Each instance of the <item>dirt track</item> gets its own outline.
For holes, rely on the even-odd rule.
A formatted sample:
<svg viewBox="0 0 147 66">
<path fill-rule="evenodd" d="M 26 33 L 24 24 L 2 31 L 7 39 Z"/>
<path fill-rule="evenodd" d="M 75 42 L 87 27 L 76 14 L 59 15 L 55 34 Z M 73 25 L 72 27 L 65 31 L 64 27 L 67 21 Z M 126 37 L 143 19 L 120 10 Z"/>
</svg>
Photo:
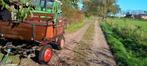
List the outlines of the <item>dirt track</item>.
<svg viewBox="0 0 147 66">
<path fill-rule="evenodd" d="M 90 65 L 91 66 L 116 66 L 116 64 L 114 60 L 108 45 L 104 37 L 104 35 L 100 27 L 99 23 L 97 19 L 95 19 L 94 23 L 95 21 L 95 30 L 94 28 L 95 31 L 91 45 L 92 44 L 92 46 L 91 46 L 89 52 L 90 50 L 90 57 L 88 61 L 89 61 Z"/>
<path fill-rule="evenodd" d="M 98 19 L 94 18 L 92 18 L 90 19 L 88 20 L 87 18 L 85 21 L 85 26 L 80 29 L 77 31 L 73 33 L 65 33 L 65 37 L 66 41 L 65 48 L 62 50 L 54 50 L 53 58 L 52 58 L 50 63 L 49 61 L 49 65 L 39 65 L 39 64 L 34 62 L 31 60 L 27 59 L 23 59 L 21 64 L 25 64 L 20 66 L 116 66 L 116 64 L 114 60 L 113 61 L 113 57 L 109 49 L 109 47 L 106 42 L 103 34 L 101 29 L 99 25 Z M 87 35 L 89 30 L 93 30 L 94 32 L 89 33 L 93 35 L 88 36 L 89 39 L 88 40 L 85 36 Z M 90 29 L 89 29 L 91 25 L 93 27 L 95 27 Z M 87 56 L 84 56 L 85 55 Z"/>
<path fill-rule="evenodd" d="M 59 58 L 60 58 L 57 65 L 55 62 L 56 66 L 116 66 L 116 64 L 111 53 L 109 49 L 109 47 L 106 42 L 102 31 L 99 24 L 98 19 L 94 18 L 93 18 L 89 20 L 85 20 L 86 23 L 85 26 L 80 29 L 76 32 L 75 33 L 65 34 L 66 42 L 66 44 L 64 49 L 60 51 L 57 51 L 56 54 L 58 54 Z M 85 37 L 84 36 L 88 34 L 84 34 L 89 31 L 90 26 L 91 26 L 95 27 L 93 28 L 94 32 L 90 34 L 94 34 L 90 36 L 87 37 L 90 39 L 88 39 Z M 83 57 L 79 57 L 81 56 L 83 55 Z M 85 53 L 86 55 L 84 58 Z M 95 25 L 92 25 L 93 24 Z M 82 47 L 79 47 L 80 46 Z M 86 48 L 83 48 L 84 47 Z M 78 48 L 80 49 L 77 49 Z M 78 58 L 80 59 L 77 59 Z"/>
</svg>

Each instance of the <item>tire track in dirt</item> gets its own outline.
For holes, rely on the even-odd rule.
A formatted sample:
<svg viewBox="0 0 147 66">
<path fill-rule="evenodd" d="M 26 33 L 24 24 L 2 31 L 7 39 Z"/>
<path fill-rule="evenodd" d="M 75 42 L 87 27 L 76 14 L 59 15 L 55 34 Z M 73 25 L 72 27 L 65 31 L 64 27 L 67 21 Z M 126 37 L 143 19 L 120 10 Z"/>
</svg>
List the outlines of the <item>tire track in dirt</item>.
<svg viewBox="0 0 147 66">
<path fill-rule="evenodd" d="M 82 38 L 79 43 L 74 49 L 75 50 L 79 53 L 77 53 L 73 54 L 75 55 L 73 61 L 74 59 L 74 61 L 73 65 L 76 66 L 89 66 L 89 62 L 88 64 L 87 60 L 90 54 L 86 51 L 90 49 L 90 46 L 93 39 L 92 37 L 94 36 L 94 22 L 92 18 L 91 23 L 89 27 Z"/>
<path fill-rule="evenodd" d="M 67 33 L 64 35 L 65 37 L 66 42 L 65 45 L 64 49 L 63 49 L 59 51 L 58 50 L 53 53 L 55 54 L 59 57 L 53 60 L 55 60 L 60 59 L 56 62 L 58 63 L 52 62 L 51 61 L 51 65 L 56 66 L 72 66 L 73 65 L 73 61 L 74 55 L 75 53 L 79 53 L 78 52 L 74 50 L 75 46 L 79 44 L 79 42 L 82 38 L 88 28 L 90 24 L 89 23 L 90 20 L 87 19 L 83 22 L 85 22 L 85 24 L 82 28 L 77 31 L 73 33 Z"/>
<path fill-rule="evenodd" d="M 101 29 L 100 25 L 98 21 L 99 20 L 95 18 L 94 21 L 95 19 L 95 32 L 93 38 L 94 39 L 92 43 L 90 44 L 92 44 L 90 48 L 90 50 L 88 50 L 90 55 L 88 60 L 90 64 L 90 66 L 116 66 L 116 64 L 113 57 L 108 45 L 104 37 L 104 35 Z"/>
<path fill-rule="evenodd" d="M 84 37 L 81 37 L 81 40 L 77 40 L 80 42 L 75 42 L 78 44 L 74 45 L 74 48 L 72 45 L 72 48 L 68 47 L 71 49 L 75 51 L 75 52 L 68 53 L 67 51 L 67 55 L 65 53 L 65 57 L 69 57 L 68 56 L 71 57 L 66 59 L 68 63 L 65 63 L 68 65 L 63 64 L 62 66 L 116 66 L 116 64 L 114 60 L 111 52 L 107 43 L 105 39 L 102 31 L 100 27 L 99 23 L 96 18 L 94 18 L 89 22 L 94 23 L 89 25 L 95 27 L 93 28 L 89 27 L 87 28 L 88 30 L 84 32 L 87 32 L 83 34 L 86 34 L 82 36 Z M 94 34 L 89 36 L 88 36 L 87 33 L 90 34 Z M 89 33 L 90 30 L 92 33 Z M 92 31 L 91 30 L 94 30 L 94 32 Z"/>
</svg>

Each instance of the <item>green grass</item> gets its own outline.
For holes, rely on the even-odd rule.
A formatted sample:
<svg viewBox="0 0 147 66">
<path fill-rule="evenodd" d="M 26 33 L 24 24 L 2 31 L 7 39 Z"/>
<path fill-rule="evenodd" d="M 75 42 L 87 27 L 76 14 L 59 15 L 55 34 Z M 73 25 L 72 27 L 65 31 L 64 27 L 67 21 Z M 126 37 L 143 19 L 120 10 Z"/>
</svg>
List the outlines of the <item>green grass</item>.
<svg viewBox="0 0 147 66">
<path fill-rule="evenodd" d="M 8 60 L 7 59 L 6 64 L 8 61 L 8 63 L 12 62 L 14 64 L 18 64 L 20 62 L 19 55 L 14 55 L 16 56 L 9 55 Z M 0 53 L 0 60 L 2 60 L 3 55 L 4 54 Z"/>
<path fill-rule="evenodd" d="M 110 18 L 106 20 L 106 22 L 101 24 L 101 26 L 102 28 L 108 43 L 110 46 L 112 50 L 112 52 L 115 58 L 118 65 L 119 66 L 147 66 L 147 40 L 146 42 L 147 34 L 146 36 L 147 32 L 147 21 L 140 20 L 126 19 L 115 19 L 117 18 L 110 19 Z"/>
<path fill-rule="evenodd" d="M 84 26 L 85 22 L 82 20 L 79 22 L 77 22 L 69 24 L 65 27 L 65 32 L 68 32 L 69 33 L 77 31 L 79 29 Z"/>
<path fill-rule="evenodd" d="M 141 27 L 141 31 L 142 29 L 147 37 L 147 19 L 146 21 L 144 20 L 137 20 L 124 18 L 119 19 L 117 18 L 110 18 L 106 20 L 108 21 L 107 22 L 110 24 L 118 25 L 119 27 L 130 26 L 130 25 L 137 26 Z"/>
</svg>

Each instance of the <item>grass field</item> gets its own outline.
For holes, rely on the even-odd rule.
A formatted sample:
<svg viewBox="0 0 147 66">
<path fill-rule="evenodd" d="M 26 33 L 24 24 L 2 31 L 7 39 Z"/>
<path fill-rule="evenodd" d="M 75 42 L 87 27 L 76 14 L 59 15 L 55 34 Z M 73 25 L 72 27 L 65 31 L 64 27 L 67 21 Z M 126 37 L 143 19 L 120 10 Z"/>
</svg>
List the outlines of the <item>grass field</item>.
<svg viewBox="0 0 147 66">
<path fill-rule="evenodd" d="M 142 29 L 145 34 L 147 37 L 147 20 L 140 20 L 128 19 L 124 18 L 120 19 L 116 18 L 110 18 L 106 20 L 108 23 L 112 25 L 113 23 L 114 25 L 112 26 L 117 26 L 118 24 L 119 27 L 132 26 L 137 26 L 141 27 L 141 31 Z"/>
<path fill-rule="evenodd" d="M 112 52 L 118 65 L 119 66 L 147 66 L 147 40 L 146 42 L 147 38 L 147 21 L 141 20 L 137 20 L 122 18 L 123 19 L 113 18 L 108 18 L 105 23 L 104 21 L 101 25 L 102 28 L 108 43 L 110 46 L 112 50 Z"/>
</svg>

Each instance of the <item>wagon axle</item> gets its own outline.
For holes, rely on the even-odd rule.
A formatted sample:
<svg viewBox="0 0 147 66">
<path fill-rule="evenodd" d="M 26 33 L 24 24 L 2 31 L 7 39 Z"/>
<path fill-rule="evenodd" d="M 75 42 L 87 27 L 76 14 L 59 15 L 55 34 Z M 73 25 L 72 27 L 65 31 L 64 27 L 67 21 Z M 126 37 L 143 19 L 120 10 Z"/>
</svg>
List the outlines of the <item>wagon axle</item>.
<svg viewBox="0 0 147 66">
<path fill-rule="evenodd" d="M 4 47 L 3 45 L 0 49 L 2 50 L 0 51 L 4 53 L 5 54 L 9 52 L 6 50 L 11 49 L 11 53 L 10 51 L 9 54 L 16 55 L 16 54 L 20 54 L 26 57 L 35 57 L 35 52 L 38 47 L 36 46 L 37 47 L 34 46 L 30 48 L 27 48 L 28 45 L 26 44 L 21 44 L 16 46 L 12 43 L 14 42 L 7 42 Z"/>
</svg>

